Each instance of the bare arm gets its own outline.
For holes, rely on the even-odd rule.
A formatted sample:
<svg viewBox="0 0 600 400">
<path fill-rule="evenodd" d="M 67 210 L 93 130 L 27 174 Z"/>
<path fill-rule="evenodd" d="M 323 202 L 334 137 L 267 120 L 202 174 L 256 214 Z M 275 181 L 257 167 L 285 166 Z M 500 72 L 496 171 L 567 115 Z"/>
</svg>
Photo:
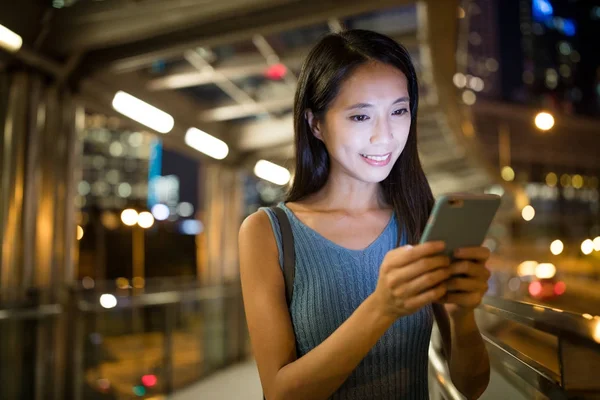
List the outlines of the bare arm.
<svg viewBox="0 0 600 400">
<path fill-rule="evenodd" d="M 487 289 L 487 279 L 489 279 L 489 272 L 485 267 L 485 262 L 489 256 L 487 249 L 478 248 L 474 249 L 467 249 L 467 258 L 474 261 L 460 261 L 451 266 L 452 274 L 464 274 L 465 277 L 453 278 L 448 285 L 448 290 L 462 290 L 458 293 L 449 293 L 445 305 L 434 304 L 436 319 L 442 338 L 452 381 L 460 392 L 468 399 L 477 399 L 484 393 L 489 383 L 490 375 L 489 357 L 483 340 L 475 320 L 474 309 L 480 302 Z"/>
<path fill-rule="evenodd" d="M 392 266 L 418 261 L 425 255 L 438 253 L 440 249 L 431 244 L 427 247 L 396 252 L 396 257 L 388 257 L 390 267 L 381 273 L 377 290 L 363 302 L 347 320 L 323 342 L 301 358 L 296 359 L 294 334 L 285 298 L 284 280 L 278 262 L 278 251 L 267 214 L 260 212 L 252 215 L 242 225 L 239 236 L 241 279 L 246 315 L 253 349 L 257 363 L 263 389 L 268 400 L 287 399 L 326 399 L 338 389 L 383 334 L 401 314 L 407 315 L 445 294 L 445 289 L 436 286 L 447 277 L 447 272 L 437 270 L 448 261 L 442 257 L 435 257 L 412 265 L 412 269 L 399 270 Z M 395 296 L 391 289 L 397 289 L 396 293 L 403 296 Z M 400 297 L 399 303 L 393 303 Z"/>
</svg>

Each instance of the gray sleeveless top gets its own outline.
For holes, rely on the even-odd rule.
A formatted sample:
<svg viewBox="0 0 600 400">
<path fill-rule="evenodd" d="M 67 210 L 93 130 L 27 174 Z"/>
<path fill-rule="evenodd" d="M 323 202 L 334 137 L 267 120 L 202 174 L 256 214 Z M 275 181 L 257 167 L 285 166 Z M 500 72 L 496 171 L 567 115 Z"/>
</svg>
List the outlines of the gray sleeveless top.
<svg viewBox="0 0 600 400">
<path fill-rule="evenodd" d="M 380 265 L 386 253 L 396 247 L 398 223 L 394 215 L 380 236 L 364 250 L 353 250 L 342 247 L 327 239 L 300 221 L 283 202 L 277 206 L 284 209 L 290 221 L 294 237 L 296 261 L 293 296 L 290 309 L 299 357 L 309 352 L 334 332 L 375 289 Z M 432 307 L 428 306 L 409 316 L 399 318 L 381 338 L 338 390 L 331 396 L 332 400 L 369 399 L 428 399 L 428 349 L 434 317 Z M 279 263 L 283 267 L 282 238 L 274 211 L 261 207 L 269 216 L 279 251 Z M 403 238 L 401 245 L 406 244 Z"/>
</svg>

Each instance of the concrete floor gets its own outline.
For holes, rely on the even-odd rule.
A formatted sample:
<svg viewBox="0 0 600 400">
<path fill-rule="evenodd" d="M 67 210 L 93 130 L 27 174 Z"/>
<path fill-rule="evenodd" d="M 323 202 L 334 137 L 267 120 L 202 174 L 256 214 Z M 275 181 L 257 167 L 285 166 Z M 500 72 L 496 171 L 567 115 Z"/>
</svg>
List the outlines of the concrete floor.
<svg viewBox="0 0 600 400">
<path fill-rule="evenodd" d="M 262 400 L 262 391 L 256 366 L 253 360 L 249 360 L 215 373 L 198 383 L 182 390 L 168 397 L 171 400 L 234 400 L 238 399 L 251 400 Z"/>
</svg>

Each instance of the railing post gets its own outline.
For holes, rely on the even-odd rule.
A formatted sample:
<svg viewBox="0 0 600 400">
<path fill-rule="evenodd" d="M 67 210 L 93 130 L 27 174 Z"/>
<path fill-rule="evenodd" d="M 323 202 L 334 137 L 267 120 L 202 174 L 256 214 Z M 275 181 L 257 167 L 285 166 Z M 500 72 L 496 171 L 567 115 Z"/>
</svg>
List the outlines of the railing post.
<svg viewBox="0 0 600 400">
<path fill-rule="evenodd" d="M 172 393 L 174 389 L 173 376 L 173 334 L 175 322 L 175 304 L 167 304 L 164 306 L 165 318 L 165 328 L 163 342 L 163 348 L 164 364 L 163 373 L 165 381 L 164 392 L 168 394 Z"/>
<path fill-rule="evenodd" d="M 600 391 L 600 380 L 598 380 L 600 368 L 600 355 L 598 348 L 584 340 L 574 340 L 571 338 L 563 336 L 558 337 L 560 375 L 561 381 L 561 386 L 566 390 L 571 391 L 589 391 L 596 392 Z"/>
<path fill-rule="evenodd" d="M 76 290 L 71 290 L 69 298 L 69 314 L 73 327 L 73 339 L 72 362 L 72 370 L 73 374 L 72 383 L 72 396 L 73 400 L 82 400 L 84 358 L 85 340 L 85 313 L 79 309 L 78 304 L 79 299 Z"/>
</svg>

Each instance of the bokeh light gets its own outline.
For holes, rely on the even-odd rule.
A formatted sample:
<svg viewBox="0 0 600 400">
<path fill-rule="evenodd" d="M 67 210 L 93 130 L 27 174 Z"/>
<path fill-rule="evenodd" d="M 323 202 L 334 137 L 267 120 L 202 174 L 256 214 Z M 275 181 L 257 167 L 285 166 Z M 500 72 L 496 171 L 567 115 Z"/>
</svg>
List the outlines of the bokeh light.
<svg viewBox="0 0 600 400">
<path fill-rule="evenodd" d="M 533 276 L 535 273 L 536 269 L 539 264 L 535 261 L 530 260 L 522 262 L 518 267 L 517 270 L 518 275 L 522 277 Z"/>
<path fill-rule="evenodd" d="M 529 292 L 531 296 L 536 297 L 540 295 L 542 291 L 542 284 L 538 281 L 533 281 L 535 282 L 531 282 L 529 286 Z"/>
<path fill-rule="evenodd" d="M 105 392 L 109 390 L 110 390 L 111 385 L 109 380 L 105 378 L 102 378 L 97 380 L 97 386 L 100 391 Z"/>
<path fill-rule="evenodd" d="M 587 239 L 581 243 L 581 250 L 583 254 L 587 255 L 591 254 L 594 250 L 594 243 L 591 239 Z"/>
<path fill-rule="evenodd" d="M 141 380 L 144 386 L 148 387 L 152 387 L 156 385 L 158 380 L 156 376 L 156 375 L 151 374 L 147 374 L 147 375 L 142 376 Z"/>
<path fill-rule="evenodd" d="M 556 240 L 552 242 L 550 246 L 551 253 L 554 255 L 559 255 L 563 252 L 564 248 L 564 245 L 562 241 L 560 240 Z"/>
<path fill-rule="evenodd" d="M 77 232 L 76 237 L 78 241 L 82 239 L 84 235 L 84 231 L 82 227 L 79 224 L 77 227 Z"/>
<path fill-rule="evenodd" d="M 151 227 L 154 223 L 154 218 L 152 214 L 150 212 L 144 211 L 139 214 L 138 221 L 137 221 L 139 226 L 145 229 Z"/>
<path fill-rule="evenodd" d="M 155 204 L 152 208 L 151 210 L 153 215 L 155 219 L 159 221 L 163 221 L 167 219 L 168 218 L 170 214 L 169 207 L 163 204 Z"/>
<path fill-rule="evenodd" d="M 545 131 L 549 130 L 553 127 L 555 122 L 554 118 L 550 113 L 546 112 L 541 112 L 536 115 L 535 120 L 535 124 L 537 128 L 543 131 Z"/>
<path fill-rule="evenodd" d="M 145 386 L 137 385 L 133 387 L 133 393 L 137 396 L 141 397 L 145 396 L 146 392 L 146 389 L 143 387 Z"/>
<path fill-rule="evenodd" d="M 600 235 L 593 240 L 593 247 L 595 251 L 600 251 Z"/>
<path fill-rule="evenodd" d="M 116 307 L 117 303 L 117 300 L 115 296 L 111 294 L 102 294 L 99 299 L 99 301 L 100 305 L 104 308 L 109 309 Z"/>
<path fill-rule="evenodd" d="M 572 184 L 574 188 L 579 189 L 583 187 L 583 178 L 582 176 L 577 174 L 572 177 Z"/>
<path fill-rule="evenodd" d="M 194 208 L 192 204 L 188 202 L 182 202 L 177 206 L 177 210 L 178 214 L 182 217 L 191 217 L 194 211 Z"/>
<path fill-rule="evenodd" d="M 116 279 L 116 286 L 120 289 L 127 289 L 130 287 L 128 278 L 120 277 Z"/>
<path fill-rule="evenodd" d="M 133 209 L 125 209 L 121 214 L 121 219 L 124 224 L 128 226 L 132 226 L 136 224 L 138 222 L 138 218 L 139 216 L 137 211 Z"/>
<path fill-rule="evenodd" d="M 527 205 L 529 206 L 524 207 L 522 211 L 522 216 L 525 221 L 532 221 L 535 216 L 535 210 L 531 205 Z"/>
<path fill-rule="evenodd" d="M 136 288 L 140 289 L 145 287 L 145 279 L 142 277 L 137 276 L 132 279 L 133 287 Z"/>
<path fill-rule="evenodd" d="M 542 279 L 548 279 L 553 278 L 556 274 L 556 268 L 553 264 L 549 263 L 541 263 L 536 266 L 535 270 L 535 274 L 537 278 Z"/>
<path fill-rule="evenodd" d="M 82 287 L 86 289 L 92 289 L 95 287 L 95 283 L 94 279 L 88 276 L 87 276 L 82 279 Z"/>
<path fill-rule="evenodd" d="M 555 187 L 556 186 L 558 182 L 558 178 L 556 174 L 551 172 L 546 175 L 546 184 L 551 187 Z"/>
<path fill-rule="evenodd" d="M 564 282 L 560 281 L 554 285 L 554 293 L 559 296 L 565 293 L 566 291 L 566 285 Z"/>
<path fill-rule="evenodd" d="M 598 343 L 600 343 L 600 319 L 598 319 L 596 323 L 596 326 L 593 335 L 594 340 Z"/>
<path fill-rule="evenodd" d="M 501 173 L 502 178 L 506 181 L 513 181 L 515 178 L 515 173 L 513 169 L 509 166 L 506 166 L 502 168 Z"/>
</svg>

